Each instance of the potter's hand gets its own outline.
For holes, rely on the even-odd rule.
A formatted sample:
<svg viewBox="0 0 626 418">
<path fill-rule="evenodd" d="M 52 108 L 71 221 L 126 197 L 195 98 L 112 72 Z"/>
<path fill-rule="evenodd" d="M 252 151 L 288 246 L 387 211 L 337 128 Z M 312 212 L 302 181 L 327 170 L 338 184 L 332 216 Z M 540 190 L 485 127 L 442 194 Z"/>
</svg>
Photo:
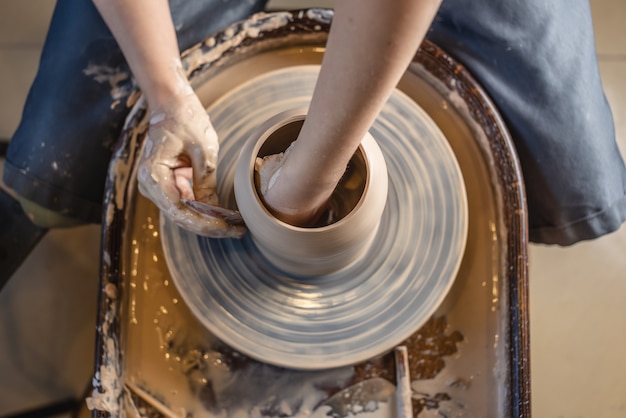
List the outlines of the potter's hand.
<svg viewBox="0 0 626 418">
<path fill-rule="evenodd" d="M 163 107 L 152 110 L 149 130 L 138 171 L 139 190 L 145 196 L 154 202 L 165 215 L 176 224 L 197 234 L 212 237 L 240 237 L 246 232 L 234 211 L 218 208 L 213 211 L 204 211 L 194 210 L 194 205 L 183 204 L 186 200 L 203 202 L 212 205 L 217 205 L 216 180 L 216 170 L 219 145 L 216 133 L 204 108 L 195 94 L 191 93 L 178 100 Z"/>
<path fill-rule="evenodd" d="M 288 165 L 287 162 L 290 158 L 291 152 L 299 141 L 295 141 L 284 153 L 270 155 L 263 158 L 257 158 L 255 167 L 259 180 L 259 186 L 265 206 L 279 219 L 294 226 L 308 227 L 315 224 L 328 206 L 328 202 L 335 186 L 335 182 L 305 184 L 301 182 L 294 183 L 294 179 L 298 179 L 302 177 L 299 171 L 308 170 L 307 166 L 296 164 L 293 175 L 290 169 L 294 164 Z M 314 176 L 318 180 L 321 176 Z"/>
<path fill-rule="evenodd" d="M 323 61 L 316 83 L 306 119 L 293 149 L 284 162 L 268 160 L 260 166 L 267 165 L 268 174 L 261 171 L 261 181 L 267 181 L 267 189 L 263 194 L 266 204 L 278 218 L 297 225 L 327 201 L 363 137 L 373 124 L 375 119 L 407 68 L 432 22 L 442 0 L 397 0 L 390 2 L 386 0 L 342 0 L 335 3 L 333 22 L 326 45 Z M 352 54 L 363 44 L 368 44 L 368 54 Z"/>
</svg>

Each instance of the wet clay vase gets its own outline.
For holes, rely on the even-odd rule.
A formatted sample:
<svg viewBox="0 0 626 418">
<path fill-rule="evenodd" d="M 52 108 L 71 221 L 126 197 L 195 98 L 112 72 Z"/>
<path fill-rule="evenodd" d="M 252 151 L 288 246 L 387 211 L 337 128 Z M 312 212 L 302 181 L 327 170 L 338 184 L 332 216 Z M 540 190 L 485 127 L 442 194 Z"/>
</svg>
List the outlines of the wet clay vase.
<svg viewBox="0 0 626 418">
<path fill-rule="evenodd" d="M 282 152 L 296 139 L 306 115 L 306 108 L 298 108 L 281 113 L 270 119 L 255 132 L 244 145 L 236 163 L 234 189 L 237 206 L 259 251 L 276 267 L 290 274 L 309 278 L 334 273 L 350 265 L 359 259 L 370 245 L 376 233 L 387 200 L 388 178 L 387 169 L 383 155 L 377 143 L 369 133 L 365 136 L 349 163 L 346 171 L 331 198 L 330 207 L 335 215 L 331 223 L 323 222 L 313 227 L 300 227 L 291 225 L 275 218 L 263 204 L 255 179 L 255 162 L 257 158 Z"/>
</svg>

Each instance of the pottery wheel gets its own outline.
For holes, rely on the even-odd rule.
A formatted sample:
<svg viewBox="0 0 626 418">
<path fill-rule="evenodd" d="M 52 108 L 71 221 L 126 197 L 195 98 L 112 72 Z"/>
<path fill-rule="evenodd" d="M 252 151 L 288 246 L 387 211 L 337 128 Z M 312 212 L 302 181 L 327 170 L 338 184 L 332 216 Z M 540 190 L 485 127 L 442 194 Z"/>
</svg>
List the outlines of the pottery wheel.
<svg viewBox="0 0 626 418">
<path fill-rule="evenodd" d="M 341 270 L 328 275 L 312 278 L 293 277 L 272 266 L 260 253 L 248 234 L 242 239 L 208 239 L 183 230 L 161 217 L 162 243 L 172 278 L 189 308 L 209 331 L 236 350 L 263 362 L 296 369 L 323 369 L 358 363 L 389 350 L 415 332 L 432 315 L 447 293 L 455 278 L 465 249 L 468 221 L 465 189 L 460 169 L 448 142 L 430 117 L 412 100 L 397 89 L 386 104 L 370 131 L 379 144 L 388 166 L 389 186 L 387 202 L 377 234 L 371 247 L 361 259 Z M 231 90 L 209 107 L 209 114 L 220 138 L 219 189 L 221 202 L 234 208 L 233 179 L 236 159 L 243 144 L 257 127 L 276 114 L 297 107 L 308 106 L 320 66 L 306 65 L 291 67 L 263 74 Z"/>
</svg>

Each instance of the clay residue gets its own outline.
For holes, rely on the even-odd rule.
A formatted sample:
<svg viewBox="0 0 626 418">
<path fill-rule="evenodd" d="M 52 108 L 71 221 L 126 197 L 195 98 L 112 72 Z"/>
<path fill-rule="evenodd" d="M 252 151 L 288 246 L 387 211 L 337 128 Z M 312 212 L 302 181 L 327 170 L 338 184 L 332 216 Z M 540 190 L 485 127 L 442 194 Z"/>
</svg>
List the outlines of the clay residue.
<svg viewBox="0 0 626 418">
<path fill-rule="evenodd" d="M 453 395 L 439 389 L 447 387 L 438 383 L 440 381 L 431 381 L 439 376 L 446 375 L 446 359 L 458 353 L 460 343 L 465 339 L 458 330 L 450 331 L 445 316 L 431 318 L 415 333 L 402 343 L 408 350 L 409 373 L 413 389 L 413 412 L 415 416 L 426 410 L 438 409 L 441 401 L 450 401 L 454 402 Z M 355 366 L 355 375 L 351 384 L 363 380 L 379 377 L 395 382 L 395 369 L 393 352 Z M 452 387 L 457 382 L 461 387 L 466 380 L 462 378 L 453 378 Z M 416 392 L 415 387 L 421 388 L 426 387 L 427 391 Z"/>
<path fill-rule="evenodd" d="M 189 389 L 205 411 L 211 417 L 310 417 L 327 396 L 327 387 L 337 388 L 345 385 L 352 375 L 351 367 L 320 372 L 310 372 L 285 369 L 257 362 L 231 349 L 215 339 L 201 340 L 196 338 L 197 334 L 190 333 L 180 324 L 171 324 L 159 332 L 163 340 L 163 350 L 166 358 L 171 359 L 170 366 L 186 377 Z M 150 388 L 150 382 L 140 382 L 143 387 Z"/>
<path fill-rule="evenodd" d="M 129 95 L 133 84 L 127 81 L 131 78 L 129 72 L 118 67 L 115 68 L 103 65 L 90 64 L 88 67 L 83 70 L 84 74 L 93 78 L 96 82 L 108 84 L 110 88 L 110 94 L 113 100 L 119 100 Z"/>
<path fill-rule="evenodd" d="M 332 20 L 333 13 L 331 9 L 313 9 L 302 11 L 296 16 L 290 12 L 256 13 L 245 21 L 235 23 L 224 30 L 216 37 L 212 37 L 186 51 L 182 58 L 188 75 L 205 67 L 213 64 L 225 56 L 228 51 L 234 51 L 248 40 L 263 37 L 263 34 L 289 27 L 294 21 L 294 16 L 301 20 L 306 12 L 306 18 L 314 23 L 318 22 L 319 24 L 311 25 L 313 31 L 320 31 L 324 28 L 327 28 Z"/>
<path fill-rule="evenodd" d="M 409 362 L 410 376 L 413 387 L 416 382 L 423 382 L 439 376 L 446 367 L 445 357 L 449 357 L 457 353 L 459 344 L 464 340 L 463 335 L 457 330 L 449 332 L 446 317 L 432 317 L 417 333 L 408 338 L 405 343 L 409 349 Z M 416 416 L 425 409 L 432 409 L 438 406 L 440 401 L 453 399 L 447 392 L 438 392 L 429 397 L 418 395 L 413 397 L 413 409 Z"/>
<path fill-rule="evenodd" d="M 204 65 L 211 64 L 223 56 L 226 51 L 237 48 L 246 39 L 259 37 L 262 32 L 270 31 L 287 25 L 292 19 L 291 13 L 287 12 L 269 14 L 263 13 L 259 13 L 254 15 L 244 22 L 238 22 L 230 26 L 223 31 L 220 39 L 211 38 L 191 49 L 184 56 L 184 63 L 189 73 L 199 68 Z"/>
<path fill-rule="evenodd" d="M 121 372 L 119 345 L 118 339 L 115 333 L 111 333 L 111 325 L 115 317 L 117 310 L 117 302 L 112 302 L 106 314 L 100 330 L 104 344 L 102 358 L 100 359 L 99 368 L 96 372 L 92 383 L 94 388 L 90 397 L 87 397 L 86 403 L 89 410 L 95 410 L 107 412 L 116 417 L 120 412 L 120 404 L 122 392 Z"/>
<path fill-rule="evenodd" d="M 306 12 L 306 17 L 311 20 L 326 24 L 330 24 L 334 15 L 333 9 L 307 9 Z M 301 14 L 298 18 L 302 18 Z"/>
<path fill-rule="evenodd" d="M 463 335 L 457 330 L 449 332 L 446 316 L 430 318 L 420 329 L 401 344 L 408 347 L 410 376 L 411 380 L 432 379 L 446 366 L 445 357 L 458 353 L 458 346 L 464 339 Z M 377 357 L 355 366 L 356 375 L 354 380 L 362 380 L 374 377 L 381 377 L 391 381 L 395 381 L 394 364 L 392 352 L 383 356 Z"/>
<path fill-rule="evenodd" d="M 282 368 L 258 362 L 232 349 L 218 340 L 207 332 L 200 332 L 175 312 L 175 306 L 171 305 L 165 310 L 156 311 L 154 322 L 157 328 L 161 350 L 170 370 L 174 369 L 186 377 L 188 387 L 193 396 L 198 400 L 205 411 L 216 417 L 246 416 L 275 417 L 309 417 L 317 407 L 328 395 L 329 389 L 336 390 L 346 385 L 353 375 L 352 368 L 348 367 L 326 371 L 300 371 Z"/>
<path fill-rule="evenodd" d="M 129 185 L 129 178 L 135 178 L 132 171 L 138 169 L 138 164 L 135 164 L 135 159 L 141 155 L 141 150 L 135 152 L 141 138 L 145 136 L 148 129 L 148 120 L 145 100 L 142 96 L 134 99 L 135 100 L 141 99 L 131 111 L 128 117 L 129 120 L 134 119 L 140 120 L 137 125 L 131 128 L 125 128 L 121 135 L 118 147 L 113 154 L 112 159 L 115 163 L 110 165 L 107 180 L 108 184 L 105 198 L 106 210 L 105 226 L 110 225 L 113 219 L 115 209 L 121 210 L 125 207 L 125 203 L 135 191 L 132 184 Z M 132 149 L 132 153 L 127 151 Z"/>
<path fill-rule="evenodd" d="M 448 324 L 445 316 L 431 318 L 421 329 L 406 340 L 404 344 L 409 348 L 409 364 L 411 380 L 431 379 L 444 369 L 446 364 L 444 357 L 450 356 L 458 352 L 458 344 L 462 342 L 464 338 L 460 332 L 455 330 L 448 333 Z"/>
<path fill-rule="evenodd" d="M 468 408 L 466 400 L 470 395 L 468 392 L 471 387 L 471 379 L 461 378 L 455 375 L 451 372 L 451 368 L 444 368 L 434 379 L 419 380 L 412 382 L 411 388 L 413 393 L 413 399 L 414 411 L 419 411 L 424 414 L 419 416 L 456 417 L 474 417 L 475 413 Z"/>
</svg>

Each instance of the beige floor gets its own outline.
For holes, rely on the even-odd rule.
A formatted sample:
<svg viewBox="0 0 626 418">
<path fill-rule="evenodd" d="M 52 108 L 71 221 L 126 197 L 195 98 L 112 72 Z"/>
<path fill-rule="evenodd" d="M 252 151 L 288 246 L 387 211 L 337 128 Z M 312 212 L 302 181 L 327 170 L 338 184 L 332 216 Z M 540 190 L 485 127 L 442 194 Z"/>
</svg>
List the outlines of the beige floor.
<svg viewBox="0 0 626 418">
<path fill-rule="evenodd" d="M 532 381 L 533 415 L 540 418 L 617 418 L 626 416 L 626 305 L 626 225 L 612 235 L 565 249 L 533 245 L 530 252 Z M 81 393 L 91 381 L 96 300 L 97 296 L 99 229 L 94 226 L 71 230 L 51 232 L 32 254 L 0 296 L 0 415 Z M 28 87 L 33 77 L 55 0 L 3 0 L 0 8 L 0 138 L 9 138 L 17 124 Z M 626 0 L 592 0 L 599 61 L 605 89 L 614 112 L 621 149 L 626 152 Z M 305 4 L 320 4 L 312 0 Z"/>
</svg>

